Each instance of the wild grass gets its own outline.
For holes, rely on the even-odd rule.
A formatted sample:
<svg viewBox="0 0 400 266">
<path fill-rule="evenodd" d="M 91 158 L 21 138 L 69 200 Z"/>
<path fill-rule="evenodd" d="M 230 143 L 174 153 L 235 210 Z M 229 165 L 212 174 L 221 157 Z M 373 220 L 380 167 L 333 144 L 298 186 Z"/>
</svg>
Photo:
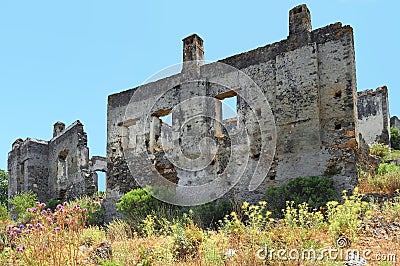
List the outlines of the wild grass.
<svg viewBox="0 0 400 266">
<path fill-rule="evenodd" d="M 392 160 L 400 159 L 400 150 L 392 150 L 391 157 Z"/>
<path fill-rule="evenodd" d="M 391 172 L 383 174 L 378 174 L 373 176 L 369 175 L 360 178 L 359 183 L 360 190 L 364 193 L 375 193 L 392 194 L 396 192 L 396 191 L 400 189 L 400 170 L 395 172 Z"/>
<path fill-rule="evenodd" d="M 366 194 L 370 193 L 393 194 L 400 189 L 400 167 L 390 163 L 382 163 L 377 170 L 375 174 L 367 173 L 361 170 L 360 169 L 358 181 L 358 186 L 361 192 Z M 389 161 L 394 160 L 400 158 L 400 151 L 394 150 L 390 150 L 387 146 L 380 144 L 376 144 L 371 147 L 371 153 L 381 157 L 382 161 Z"/>
<path fill-rule="evenodd" d="M 348 250 L 371 250 L 372 254 L 394 254 L 400 261 L 400 228 L 395 227 L 400 221 L 400 196 L 381 204 L 365 202 L 361 193 L 356 188 L 351 196 L 344 192 L 341 201 L 330 201 L 323 208 L 316 210 L 309 207 L 307 203 L 296 205 L 292 202 L 287 202 L 281 219 L 274 218 L 267 202 L 260 202 L 254 205 L 245 202 L 218 222 L 216 228 L 203 228 L 194 222 L 192 213 L 182 213 L 172 219 L 163 218 L 164 211 L 148 215 L 133 228 L 130 221 L 116 220 L 102 227 L 87 225 L 88 211 L 77 204 L 73 205 L 67 203 L 57 206 L 55 210 L 46 209 L 43 203 L 36 203 L 35 207 L 28 208 L 33 217 L 28 223 L 5 220 L 0 224 L 2 229 L 0 235 L 3 246 L 0 255 L 0 265 L 171 265 L 333 265 L 343 265 Z M 111 243 L 112 255 L 105 259 L 96 258 L 94 251 L 107 242 Z M 368 257 L 370 265 L 399 265 L 392 261 L 377 262 Z M 338 256 L 332 257 L 322 250 L 336 250 Z"/>
</svg>

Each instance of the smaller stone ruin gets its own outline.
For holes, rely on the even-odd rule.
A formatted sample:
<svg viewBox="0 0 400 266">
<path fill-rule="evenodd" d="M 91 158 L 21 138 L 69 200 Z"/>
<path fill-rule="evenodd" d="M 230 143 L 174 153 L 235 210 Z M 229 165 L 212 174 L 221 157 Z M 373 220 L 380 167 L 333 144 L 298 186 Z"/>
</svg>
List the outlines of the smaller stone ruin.
<svg viewBox="0 0 400 266">
<path fill-rule="evenodd" d="M 89 158 L 89 149 L 87 145 L 87 135 L 83 128 L 83 124 L 78 120 L 66 128 L 64 123 L 60 122 L 54 123 L 53 138 L 48 141 L 31 138 L 27 138 L 26 140 L 18 139 L 12 144 L 12 151 L 9 152 L 8 159 L 9 184 L 8 191 L 9 199 L 20 192 L 31 190 L 38 195 L 39 200 L 45 202 L 51 199 L 69 200 L 84 195 L 92 195 L 96 193 L 98 189 L 98 180 L 96 171 L 101 171 L 105 172 L 107 167 L 106 158 L 98 156 Z"/>
</svg>

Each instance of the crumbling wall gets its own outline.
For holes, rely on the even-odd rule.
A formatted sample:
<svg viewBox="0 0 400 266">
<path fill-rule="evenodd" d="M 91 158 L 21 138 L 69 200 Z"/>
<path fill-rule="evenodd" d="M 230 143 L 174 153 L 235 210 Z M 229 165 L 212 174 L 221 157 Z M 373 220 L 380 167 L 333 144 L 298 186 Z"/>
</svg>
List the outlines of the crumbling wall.
<svg viewBox="0 0 400 266">
<path fill-rule="evenodd" d="M 92 195 L 97 192 L 97 176 L 95 171 L 104 171 L 105 158 L 95 157 L 94 159 L 96 167 L 89 165 L 89 150 L 87 146 L 87 137 L 79 120 L 70 125 L 67 129 L 61 121 L 54 124 L 53 133 L 53 138 L 49 141 L 39 140 L 28 138 L 24 141 L 21 138 L 14 142 L 8 157 L 9 187 L 9 197 L 13 196 L 19 192 L 31 190 L 38 195 L 39 200 L 46 201 L 52 198 L 67 199 L 72 199 L 82 195 Z"/>
<path fill-rule="evenodd" d="M 394 127 L 400 130 L 400 121 L 398 117 L 397 116 L 393 116 L 390 120 L 390 126 L 393 127 Z"/>
<path fill-rule="evenodd" d="M 89 164 L 91 172 L 92 171 L 97 171 L 106 172 L 107 170 L 107 161 L 106 157 L 98 156 L 94 156 L 90 159 Z"/>
<path fill-rule="evenodd" d="M 49 168 L 47 164 L 48 158 L 48 142 L 34 139 L 32 138 L 28 138 L 24 141 L 21 139 L 16 140 L 12 146 L 12 150 L 8 156 L 8 170 L 9 176 L 8 193 L 9 199 L 22 191 L 26 192 L 30 190 L 38 195 L 39 200 L 43 201 L 47 200 L 49 196 L 48 189 L 48 184 Z"/>
<path fill-rule="evenodd" d="M 86 194 L 87 190 L 92 192 L 90 194 L 96 193 L 97 189 L 88 165 L 89 159 L 89 150 L 87 146 L 87 136 L 83 129 L 83 126 L 78 120 L 61 133 L 49 141 L 49 165 L 50 163 L 49 188 L 50 194 L 52 198 L 74 198 Z M 89 183 L 85 181 L 88 179 Z"/>
<path fill-rule="evenodd" d="M 257 110 L 250 110 L 239 94 L 237 98 L 237 117 L 234 125 L 225 128 L 239 131 L 244 128 L 249 136 L 250 156 L 246 152 L 247 147 L 240 147 L 238 152 L 249 158 L 246 168 L 238 185 L 227 195 L 242 200 L 259 200 L 267 187 L 281 184 L 293 178 L 303 176 L 328 176 L 333 178 L 339 191 L 352 188 L 356 180 L 356 151 L 358 138 L 354 49 L 352 28 L 338 23 L 312 31 L 309 11 L 304 4 L 291 10 L 289 17 L 290 26 L 288 39 L 218 61 L 244 71 L 261 88 L 272 109 L 277 127 L 277 144 L 274 162 L 263 183 L 256 191 L 248 191 L 248 184 L 258 160 L 260 140 L 256 124 L 256 116 L 266 116 Z M 222 73 L 214 64 L 202 65 L 203 43 L 200 37 L 192 35 L 184 39 L 184 65 L 182 73 L 129 90 L 108 96 L 107 139 L 107 155 L 109 162 L 107 184 L 107 199 L 112 207 L 122 194 L 137 186 L 135 180 L 148 179 L 158 173 L 166 177 L 164 170 L 180 185 L 197 186 L 210 182 L 225 168 L 232 148 L 237 144 L 220 132 L 212 121 L 219 116 L 219 107 L 202 97 L 221 99 L 235 94 L 232 89 L 215 85 L 212 81 L 223 77 L 228 73 Z M 172 111 L 172 140 L 182 149 L 183 157 L 197 158 L 200 154 L 199 145 L 204 138 L 212 139 L 217 145 L 217 157 L 210 164 L 198 171 L 187 171 L 168 161 L 168 150 L 157 146 L 161 117 Z M 187 83 L 183 82 L 188 75 L 193 75 L 192 69 L 205 81 Z M 157 167 L 146 167 L 148 157 Z M 158 94 L 164 88 L 171 88 L 158 99 Z M 185 60 L 197 60 L 196 64 L 188 65 Z M 134 170 L 130 173 L 127 161 Z M 205 149 L 212 147 L 202 144 Z M 235 167 L 240 168 L 239 161 Z"/>
<path fill-rule="evenodd" d="M 374 90 L 367 90 L 358 92 L 358 103 L 357 101 L 358 116 L 359 130 L 368 145 L 370 145 L 376 142 L 385 144 L 390 146 L 390 125 L 388 101 L 388 91 L 386 86 L 382 86 Z"/>
</svg>

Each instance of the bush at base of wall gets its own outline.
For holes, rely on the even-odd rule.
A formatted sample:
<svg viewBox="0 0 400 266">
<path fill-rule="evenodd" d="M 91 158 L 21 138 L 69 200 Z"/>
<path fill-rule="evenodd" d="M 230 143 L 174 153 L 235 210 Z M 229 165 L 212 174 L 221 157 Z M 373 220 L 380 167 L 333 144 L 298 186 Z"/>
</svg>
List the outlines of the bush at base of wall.
<svg viewBox="0 0 400 266">
<path fill-rule="evenodd" d="M 338 199 L 338 195 L 334 187 L 332 179 L 325 177 L 300 177 L 290 181 L 286 184 L 278 187 L 269 188 L 266 192 L 265 199 L 267 202 L 267 208 L 272 212 L 274 217 L 281 218 L 283 214 L 282 210 L 285 209 L 287 201 L 293 201 L 297 205 L 306 202 L 311 209 L 318 209 L 323 206 L 329 201 Z"/>
<path fill-rule="evenodd" d="M 391 127 L 391 146 L 393 149 L 400 150 L 400 130 L 394 127 Z"/>
</svg>

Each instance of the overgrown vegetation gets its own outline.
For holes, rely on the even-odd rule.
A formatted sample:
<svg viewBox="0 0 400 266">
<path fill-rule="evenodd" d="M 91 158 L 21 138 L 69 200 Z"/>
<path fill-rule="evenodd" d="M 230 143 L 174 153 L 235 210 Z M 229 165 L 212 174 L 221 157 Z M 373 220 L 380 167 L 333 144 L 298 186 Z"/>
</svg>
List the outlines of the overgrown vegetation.
<svg viewBox="0 0 400 266">
<path fill-rule="evenodd" d="M 56 209 L 57 205 L 64 203 L 61 201 L 63 200 L 55 199 L 51 199 L 47 201 L 46 204 L 47 208 L 51 209 L 53 211 Z"/>
<path fill-rule="evenodd" d="M 396 235 L 400 235 L 400 228 L 396 229 L 395 225 L 400 223 L 400 196 L 395 196 L 392 200 L 379 203 L 362 201 L 366 197 L 356 188 L 350 195 L 345 191 L 339 201 L 330 178 L 312 177 L 294 179 L 283 186 L 266 190 L 266 200 L 254 205 L 222 200 L 193 208 L 172 206 L 151 197 L 151 189 L 135 189 L 124 195 L 117 206 L 123 217 L 108 224 L 103 223 L 104 210 L 101 206 L 101 197 L 83 197 L 69 203 L 51 199 L 47 204 L 37 202 L 37 196 L 31 192 L 18 194 L 9 201 L 15 221 L 11 220 L 6 204 L 0 204 L 0 265 L 271 265 L 343 265 L 344 257 L 318 256 L 323 249 L 337 249 L 344 253 L 354 249 L 363 250 L 367 249 L 374 253 L 387 254 L 386 260 L 378 265 L 396 265 L 395 259 L 400 259 L 400 242 Z M 375 191 L 391 193 L 400 187 L 400 168 L 390 163 L 382 163 L 374 176 L 360 172 L 360 191 L 364 193 L 373 187 Z M 279 250 L 315 250 L 307 256 L 291 258 L 287 252 L 283 259 L 268 251 Z M 393 157 L 393 152 L 386 153 L 386 147 L 376 148 L 376 153 L 388 158 Z M 376 233 L 386 232 L 384 236 L 375 237 Z M 396 230 L 393 237 L 386 230 Z"/>
<path fill-rule="evenodd" d="M 379 165 L 377 172 L 378 175 L 383 175 L 394 172 L 398 172 L 400 169 L 400 167 L 396 165 L 392 164 L 382 163 L 384 164 Z"/>
<path fill-rule="evenodd" d="M 275 217 L 282 217 L 282 211 L 286 206 L 286 202 L 293 202 L 295 207 L 305 202 L 311 210 L 317 210 L 331 200 L 337 200 L 337 192 L 335 191 L 332 179 L 325 177 L 310 177 L 306 178 L 298 178 L 291 180 L 286 184 L 282 186 L 269 188 L 266 193 L 265 199 L 268 203 L 270 209 Z"/>
<path fill-rule="evenodd" d="M 87 196 L 82 196 L 72 201 L 70 204 L 79 206 L 87 211 L 87 215 L 86 220 L 87 225 L 92 226 L 98 225 L 102 225 L 104 221 L 105 210 L 103 206 L 101 204 L 100 199 L 96 197 L 94 199 Z"/>
<path fill-rule="evenodd" d="M 183 208 L 183 212 L 190 213 L 193 221 L 202 228 L 217 228 L 219 221 L 223 219 L 226 215 L 231 213 L 236 205 L 239 204 L 230 200 L 220 199 L 220 200 L 208 203 L 190 208 Z"/>
<path fill-rule="evenodd" d="M 7 204 L 8 196 L 8 174 L 6 171 L 2 170 L 0 170 L 0 204 Z"/>
<path fill-rule="evenodd" d="M 365 193 L 385 193 L 392 194 L 396 192 L 396 190 L 400 189 L 400 167 L 394 164 L 390 163 L 393 160 L 400 158 L 400 152 L 389 148 L 387 145 L 379 144 L 379 143 L 371 146 L 370 150 L 372 154 L 380 157 L 383 163 L 379 165 L 378 169 L 376 170 L 376 174 L 367 173 L 361 170 L 360 169 L 359 176 L 359 186 L 361 190 Z"/>
<path fill-rule="evenodd" d="M 387 145 L 380 143 L 375 143 L 370 146 L 370 154 L 373 155 L 380 157 L 381 158 L 382 162 L 386 162 L 398 159 L 400 159 L 400 150 L 398 150 L 398 146 L 395 144 L 393 147 L 393 141 L 395 142 L 400 141 L 400 137 L 398 140 L 395 134 L 394 136 L 391 136 L 391 142 L 392 148 L 391 148 Z"/>
<path fill-rule="evenodd" d="M 30 210 L 34 207 L 36 202 L 38 201 L 37 196 L 37 195 L 30 191 L 28 192 L 22 192 L 18 194 L 8 201 L 11 205 L 11 214 L 16 216 L 15 217 L 18 222 L 26 223 L 30 221 L 33 217 L 34 215 Z"/>
<path fill-rule="evenodd" d="M 400 130 L 394 127 L 391 127 L 390 131 L 391 137 L 391 147 L 396 150 L 400 150 Z"/>
<path fill-rule="evenodd" d="M 344 239 L 350 246 L 343 246 L 343 253 L 349 248 L 362 250 L 367 248 L 377 252 L 385 252 L 397 255 L 399 243 L 383 239 L 371 241 L 370 236 L 374 229 L 374 217 L 382 217 L 389 222 L 400 222 L 400 197 L 380 205 L 362 201 L 362 196 L 356 188 L 353 195 L 343 194 L 342 201 L 329 201 L 317 210 L 306 202 L 298 204 L 293 201 L 286 202 L 280 219 L 273 218 L 269 202 L 260 202 L 254 206 L 246 202 L 238 206 L 221 200 L 220 204 L 208 205 L 197 208 L 199 213 L 213 212 L 220 209 L 225 210 L 228 205 L 234 210 L 220 219 L 214 228 L 203 228 L 194 221 L 196 211 L 183 208 L 176 212 L 177 208 L 170 205 L 157 208 L 158 203 L 138 189 L 122 200 L 123 204 L 134 204 L 147 215 L 139 222 L 140 226 L 132 226 L 132 216 L 125 216 L 124 220 L 115 220 L 103 227 L 87 225 L 90 211 L 82 206 L 93 206 L 91 198 L 85 198 L 69 203 L 58 204 L 53 211 L 43 203 L 36 202 L 25 211 L 31 214 L 29 221 L 13 222 L 7 217 L 2 217 L 0 236 L 1 246 L 0 265 L 191 265 L 342 265 L 343 258 L 322 257 L 318 261 L 311 253 L 309 257 L 281 260 L 275 254 L 265 253 L 269 250 L 315 249 L 317 253 L 321 249 L 338 248 L 337 239 Z M 28 195 L 18 195 L 11 200 L 15 209 L 22 210 L 25 205 L 21 199 Z M 327 181 L 303 180 L 292 183 L 301 186 L 311 181 L 316 188 Z M 315 207 L 321 204 L 320 198 L 314 197 Z M 166 218 L 165 214 L 177 214 L 172 219 Z M 214 222 L 215 217 L 202 216 Z M 377 248 L 377 241 L 380 241 L 381 248 Z M 34 198 L 33 194 L 28 192 L 29 198 Z M 137 214 L 129 210 L 128 214 L 133 215 Z M 365 239 L 371 242 L 367 247 Z M 296 192 L 301 193 L 301 189 L 297 188 Z M 394 249 L 382 249 L 382 246 Z"/>
<path fill-rule="evenodd" d="M 233 202 L 223 199 L 213 202 L 191 208 L 172 205 L 158 200 L 151 195 L 152 191 L 150 188 L 143 189 L 140 188 L 134 189 L 123 195 L 117 205 L 117 210 L 123 215 L 124 219 L 130 223 L 133 229 L 143 234 L 143 221 L 147 221 L 147 223 L 153 222 L 155 228 L 160 228 L 165 221 L 173 221 L 186 214 L 186 215 L 190 214 L 191 219 L 199 226 L 203 228 L 215 228 L 218 224 L 219 220 L 223 219 L 225 215 L 231 213 L 233 206 Z M 153 220 L 154 215 L 163 219 Z"/>
<path fill-rule="evenodd" d="M 333 239 L 337 239 L 340 237 L 344 237 L 354 242 L 357 238 L 363 222 L 365 218 L 370 219 L 370 213 L 368 210 L 368 203 L 362 200 L 362 195 L 358 194 L 358 189 L 356 188 L 351 196 L 348 196 L 346 191 L 343 192 L 343 203 L 341 204 L 335 201 L 327 202 L 327 219 L 329 226 L 329 232 L 332 236 Z"/>
<path fill-rule="evenodd" d="M 386 161 L 390 159 L 390 153 L 391 155 L 390 147 L 387 145 L 380 143 L 375 143 L 370 146 L 370 154 L 373 155 L 380 157 L 383 160 L 381 161 Z"/>
<path fill-rule="evenodd" d="M 161 229 L 165 221 L 171 221 L 181 216 L 182 212 L 179 208 L 164 202 L 160 201 L 152 196 L 151 188 L 142 189 L 141 187 L 130 191 L 121 197 L 120 201 L 117 204 L 117 210 L 122 214 L 125 219 L 135 231 L 142 233 L 146 235 L 146 229 L 150 228 L 149 224 L 152 223 L 151 228 Z M 164 219 L 154 219 L 155 215 Z"/>
</svg>

